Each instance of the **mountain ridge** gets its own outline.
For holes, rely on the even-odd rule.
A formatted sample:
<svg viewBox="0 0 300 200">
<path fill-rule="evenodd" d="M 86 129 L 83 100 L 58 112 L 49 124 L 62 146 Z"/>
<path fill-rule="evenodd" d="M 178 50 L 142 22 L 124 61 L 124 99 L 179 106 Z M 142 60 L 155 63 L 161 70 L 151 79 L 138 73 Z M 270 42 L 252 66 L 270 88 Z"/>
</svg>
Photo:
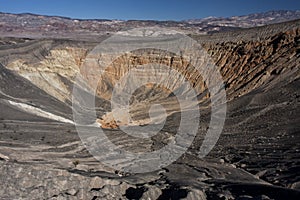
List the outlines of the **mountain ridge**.
<svg viewBox="0 0 300 200">
<path fill-rule="evenodd" d="M 66 17 L 56 16 L 41 15 L 29 13 L 13 14 L 0 12 L 0 33 L 4 36 L 8 36 L 29 37 L 36 34 L 40 37 L 48 37 L 52 35 L 63 34 L 108 34 L 123 30 L 134 28 L 143 27 L 155 26 L 180 30 L 189 33 L 208 34 L 214 32 L 222 32 L 230 30 L 240 29 L 279 23 L 293 20 L 300 19 L 300 11 L 272 11 L 261 13 L 256 13 L 248 15 L 228 17 L 225 18 L 221 17 L 213 17 L 200 19 L 180 20 L 182 21 L 168 20 L 161 21 L 153 20 L 124 20 L 102 19 L 79 19 Z"/>
<path fill-rule="evenodd" d="M 48 18 L 54 17 L 59 18 L 72 20 L 91 21 L 156 21 L 163 22 L 167 21 L 180 22 L 186 22 L 190 20 L 197 20 L 218 19 L 228 19 L 232 18 L 249 17 L 258 17 L 264 15 L 272 15 L 276 14 L 281 16 L 296 15 L 300 15 L 300 10 L 271 10 L 269 11 L 252 13 L 241 15 L 236 15 L 220 17 L 221 16 L 211 16 L 199 18 L 192 18 L 180 20 L 164 19 L 165 20 L 145 19 L 118 19 L 98 18 L 82 18 L 72 17 L 60 15 L 50 15 L 46 14 L 46 15 L 42 14 L 27 12 L 17 13 L 5 12 L 1 12 L 0 10 L 0 15 L 2 14 L 15 15 L 24 15 L 39 16 L 50 17 Z"/>
</svg>

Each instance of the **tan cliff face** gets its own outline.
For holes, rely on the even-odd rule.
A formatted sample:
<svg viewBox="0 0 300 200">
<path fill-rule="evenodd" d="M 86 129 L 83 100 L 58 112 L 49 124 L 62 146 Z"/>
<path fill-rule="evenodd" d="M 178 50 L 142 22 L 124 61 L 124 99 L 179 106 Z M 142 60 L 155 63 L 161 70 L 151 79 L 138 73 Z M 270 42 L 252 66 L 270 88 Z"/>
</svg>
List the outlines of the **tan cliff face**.
<svg viewBox="0 0 300 200">
<path fill-rule="evenodd" d="M 246 94 L 264 84 L 272 82 L 276 82 L 277 79 L 284 78 L 283 74 L 287 74 L 293 71 L 299 76 L 299 60 L 300 28 L 270 36 L 266 40 L 260 41 L 256 41 L 244 42 L 242 41 L 234 43 L 231 42 L 219 43 L 215 45 L 203 45 L 208 51 L 210 53 L 221 72 L 225 83 L 227 94 L 229 99 Z"/>
<path fill-rule="evenodd" d="M 30 81 L 37 86 L 48 93 L 61 101 L 71 100 L 71 93 L 70 86 L 63 82 L 63 78 L 67 79 L 71 84 L 73 79 L 79 71 L 79 68 L 82 63 L 87 51 L 86 49 L 78 48 L 73 48 L 67 47 L 63 49 L 56 49 L 50 50 L 45 58 L 36 63 L 30 63 L 30 60 L 22 59 L 17 59 L 7 64 L 7 68 L 11 69 Z"/>
<path fill-rule="evenodd" d="M 125 55 L 121 56 L 116 59 L 108 66 L 92 65 L 88 65 L 88 69 L 86 66 L 81 71 L 81 73 L 91 85 L 97 85 L 97 93 L 99 96 L 108 100 L 111 98 L 113 88 L 115 84 L 119 82 L 122 77 L 129 73 L 133 69 L 138 68 L 141 66 L 148 66 L 143 70 L 138 73 L 136 78 L 143 79 L 149 78 L 149 82 L 152 77 L 158 77 L 162 76 L 164 77 L 168 77 L 169 80 L 165 83 L 165 87 L 169 89 L 169 91 L 163 89 L 164 94 L 160 94 L 165 97 L 169 95 L 171 91 L 173 91 L 180 86 L 181 82 L 180 77 L 175 75 L 171 70 L 158 66 L 166 66 L 177 71 L 194 87 L 197 88 L 198 93 L 203 92 L 204 88 L 204 84 L 202 80 L 201 76 L 197 70 L 192 66 L 191 66 L 187 60 L 179 56 L 164 52 L 151 50 L 144 52 L 132 52 Z M 148 88 L 155 87 L 154 84 L 148 83 L 150 84 L 144 85 Z M 106 59 L 108 58 L 103 58 L 107 55 L 103 55 L 101 58 Z M 101 75 L 99 72 L 100 69 Z"/>
<path fill-rule="evenodd" d="M 165 65 L 176 70 L 185 77 L 200 95 L 207 89 L 200 74 L 189 64 L 188 60 L 176 55 L 166 52 L 151 50 L 144 52 L 137 51 L 129 53 L 117 58 L 111 65 L 106 66 L 102 76 L 99 76 L 99 66 L 95 65 L 90 68 L 84 68 L 83 65 L 92 45 L 80 46 L 63 44 L 58 47 L 50 48 L 44 53 L 45 55 L 33 61 L 31 57 L 23 56 L 21 59 L 17 56 L 6 63 L 6 67 L 14 71 L 29 80 L 34 84 L 54 97 L 64 102 L 70 102 L 72 98 L 72 85 L 77 74 L 80 73 L 85 78 L 92 88 L 97 85 L 97 95 L 103 99 L 110 100 L 114 85 L 130 70 L 139 66 L 153 63 Z M 263 40 L 211 43 L 200 39 L 199 41 L 204 48 L 218 67 L 223 77 L 228 100 L 244 95 L 258 88 L 263 85 L 271 85 L 291 74 L 293 74 L 295 78 L 299 77 L 300 28 L 268 36 Z M 178 77 L 169 74 L 170 80 L 167 84 L 169 90 L 163 89 L 158 86 L 149 84 L 144 88 L 138 91 L 146 95 L 135 94 L 137 98 L 131 101 L 133 102 L 132 109 L 137 116 L 141 108 L 139 102 L 149 102 L 153 100 L 170 98 L 168 101 L 164 101 L 163 105 L 167 107 L 174 103 L 174 99 L 169 96 L 171 91 L 177 87 L 176 83 L 180 82 Z M 140 72 L 139 76 L 146 78 L 152 76 L 157 76 L 162 73 L 169 73 L 158 68 L 152 68 L 152 74 Z M 113 123 L 112 127 L 117 128 L 114 118 L 105 122 L 105 124 Z M 199 102 L 205 101 L 209 95 L 208 93 L 200 98 Z M 177 111 L 174 107 L 170 106 L 167 110 L 170 113 Z M 99 59 L 107 59 L 105 54 Z M 145 119 L 138 119 L 142 120 L 139 124 L 145 123 Z M 24 48 L 21 44 L 16 50 Z"/>
</svg>

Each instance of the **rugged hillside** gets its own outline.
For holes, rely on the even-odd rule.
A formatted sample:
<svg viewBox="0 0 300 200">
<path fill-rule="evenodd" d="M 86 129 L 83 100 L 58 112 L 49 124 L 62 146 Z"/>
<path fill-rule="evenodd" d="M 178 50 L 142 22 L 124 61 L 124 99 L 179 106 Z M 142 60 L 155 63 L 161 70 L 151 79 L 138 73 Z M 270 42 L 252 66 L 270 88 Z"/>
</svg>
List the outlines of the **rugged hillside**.
<svg viewBox="0 0 300 200">
<path fill-rule="evenodd" d="M 9 69 L 20 75 L 44 91 L 57 99 L 70 105 L 72 94 L 72 85 L 77 73 L 81 73 L 92 86 L 94 81 L 99 81 L 97 92 L 100 98 L 110 100 L 112 92 L 112 86 L 132 68 L 138 65 L 143 65 L 151 63 L 163 64 L 175 69 L 186 76 L 191 83 L 197 90 L 199 94 L 203 93 L 207 93 L 207 89 L 202 79 L 201 75 L 191 68 L 188 62 L 182 58 L 171 54 L 150 50 L 146 52 L 134 52 L 123 56 L 114 61 L 105 71 L 101 80 L 96 75 L 96 80 L 86 77 L 85 71 L 81 67 L 87 54 L 96 44 L 92 43 L 56 40 L 28 40 L 30 41 L 14 45 L 12 49 L 8 49 L 10 45 L 3 45 L 0 51 L 1 56 L 1 62 Z M 284 31 L 258 39 L 249 41 L 245 40 L 211 43 L 209 37 L 198 37 L 199 41 L 213 59 L 222 74 L 227 94 L 227 99 L 231 100 L 249 93 L 262 86 L 268 84 L 274 85 L 286 76 L 290 79 L 293 74 L 293 80 L 298 78 L 299 48 L 299 28 L 295 27 L 295 23 L 290 23 L 290 31 L 286 26 Z M 168 93 L 164 90 L 154 92 L 153 98 L 161 97 L 168 97 Z M 137 95 L 136 102 L 146 100 L 151 102 L 149 95 Z M 168 83 L 175 83 L 179 81 L 175 78 Z M 109 59 L 104 54 L 101 59 Z M 199 100 L 204 101 L 208 97 L 206 94 L 206 98 Z M 151 92 L 151 88 L 149 88 L 147 93 Z M 169 88 L 175 87 L 168 84 Z M 93 69 L 97 73 L 98 69 Z M 162 72 L 157 71 L 158 74 Z"/>
<path fill-rule="evenodd" d="M 299 51 L 300 37 L 299 27 L 291 30 L 275 34 L 266 38 L 262 41 L 249 41 L 227 42 L 214 45 L 204 45 L 204 46 L 214 59 L 216 63 L 219 67 L 225 82 L 227 94 L 230 99 L 244 95 L 266 84 L 273 84 L 279 82 L 282 77 L 294 75 L 294 79 L 298 78 L 299 74 L 297 75 L 299 68 L 299 56 L 298 58 Z"/>
<path fill-rule="evenodd" d="M 105 133 L 117 146 L 132 152 L 145 152 L 159 149 L 172 141 L 177 131 L 181 115 L 178 108 L 178 103 L 169 90 L 150 84 L 138 89 L 131 101 L 131 113 L 135 122 L 130 124 L 112 119 L 108 101 L 111 97 L 112 85 L 131 69 L 138 65 L 150 63 L 165 64 L 185 75 L 197 90 L 201 116 L 198 133 L 189 150 L 176 162 L 158 171 L 144 174 L 123 173 L 110 168 L 96 161 L 87 151 L 77 135 L 72 116 L 72 94 L 76 73 L 81 73 L 87 82 L 87 87 L 94 85 L 93 77 L 87 76 L 82 66 L 88 54 L 98 43 L 91 41 L 79 42 L 75 40 L 0 38 L 0 108 L 0 146 L 1 181 L 4 187 L 0 191 L 0 196 L 4 198 L 12 197 L 44 199 L 174 199 L 256 199 L 296 199 L 300 196 L 299 187 L 299 122 L 300 32 L 299 20 L 270 26 L 202 36 L 192 35 L 203 47 L 212 58 L 223 76 L 228 102 L 228 110 L 224 130 L 214 150 L 205 159 L 199 159 L 197 155 L 207 130 L 211 114 L 209 96 L 205 83 L 184 58 L 170 53 L 152 50 L 130 52 L 120 57 L 106 69 L 101 81 L 97 84 L 97 95 L 96 100 L 97 116 L 105 129 Z M 166 108 L 168 116 L 164 128 L 155 136 L 143 139 L 124 134 L 117 126 L 121 125 L 146 125 L 150 123 L 148 111 L 152 103 L 159 103 Z M 85 127 L 87 133 L 96 132 L 100 128 L 91 122 L 93 126 Z M 171 77 L 169 86 L 178 81 L 176 77 Z M 152 74 L 142 73 L 147 79 Z M 107 35 L 99 37 L 99 41 L 105 39 Z M 109 55 L 102 55 L 102 59 L 107 59 Z M 155 74 L 162 73 L 156 68 Z"/>
</svg>

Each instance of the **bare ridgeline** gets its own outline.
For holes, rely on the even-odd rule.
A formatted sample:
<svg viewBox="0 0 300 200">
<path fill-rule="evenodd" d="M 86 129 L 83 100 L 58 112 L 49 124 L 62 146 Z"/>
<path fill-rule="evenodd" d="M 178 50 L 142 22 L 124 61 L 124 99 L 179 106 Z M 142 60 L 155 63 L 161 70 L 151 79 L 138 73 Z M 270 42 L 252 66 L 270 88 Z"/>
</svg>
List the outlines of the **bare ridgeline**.
<svg viewBox="0 0 300 200">
<path fill-rule="evenodd" d="M 300 69 L 300 20 L 289 21 L 300 17 L 298 12 L 272 12 L 259 15 L 244 16 L 240 18 L 220 19 L 210 19 L 213 23 L 203 20 L 193 20 L 177 22 L 89 20 L 84 21 L 65 18 L 38 16 L 26 14 L 18 15 L 0 14 L 0 146 L 0 176 L 1 180 L 0 199 L 198 199 L 299 199 L 300 195 L 300 105 Z M 149 84 L 137 89 L 130 101 L 133 124 L 115 120 L 110 114 L 110 100 L 113 86 L 131 67 L 153 63 L 160 63 L 181 71 L 199 92 L 198 98 L 201 117 L 197 134 L 191 146 L 176 162 L 157 171 L 139 174 L 117 171 L 97 161 L 82 144 L 74 125 L 72 107 L 72 93 L 76 76 L 79 72 L 88 84 L 93 82 L 93 77 L 88 77 L 82 66 L 89 52 L 100 42 L 106 39 L 116 31 L 145 26 L 158 26 L 183 31 L 200 44 L 211 57 L 223 77 L 227 98 L 227 115 L 222 134 L 213 150 L 202 160 L 197 155 L 209 125 L 211 111 L 209 93 L 203 80 L 191 71 L 187 62 L 180 56 L 154 50 L 130 52 L 116 59 L 112 65 L 107 68 L 97 88 L 95 101 L 97 120 L 89 129 L 100 129 L 95 125 L 101 125 L 107 137 L 117 146 L 131 152 L 150 152 L 161 148 L 171 142 L 176 135 L 181 114 L 178 108 L 178 103 L 170 91 L 157 85 Z M 151 123 L 148 112 L 152 103 L 164 105 L 167 113 L 166 123 L 161 131 L 152 137 L 143 139 L 124 134 L 119 128 L 120 124 L 128 126 L 146 125 Z M 85 86 L 77 85 L 83 91 Z"/>
</svg>

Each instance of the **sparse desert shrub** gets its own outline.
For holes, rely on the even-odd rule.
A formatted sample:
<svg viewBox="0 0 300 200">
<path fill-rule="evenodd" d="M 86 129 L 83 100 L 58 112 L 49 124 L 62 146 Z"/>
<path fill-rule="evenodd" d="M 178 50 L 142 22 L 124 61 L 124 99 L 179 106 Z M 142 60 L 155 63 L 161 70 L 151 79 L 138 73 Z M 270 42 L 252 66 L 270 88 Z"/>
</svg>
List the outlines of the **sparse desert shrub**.
<svg viewBox="0 0 300 200">
<path fill-rule="evenodd" d="M 75 160 L 72 162 L 75 168 L 77 167 L 77 165 L 81 162 L 79 160 Z"/>
</svg>

